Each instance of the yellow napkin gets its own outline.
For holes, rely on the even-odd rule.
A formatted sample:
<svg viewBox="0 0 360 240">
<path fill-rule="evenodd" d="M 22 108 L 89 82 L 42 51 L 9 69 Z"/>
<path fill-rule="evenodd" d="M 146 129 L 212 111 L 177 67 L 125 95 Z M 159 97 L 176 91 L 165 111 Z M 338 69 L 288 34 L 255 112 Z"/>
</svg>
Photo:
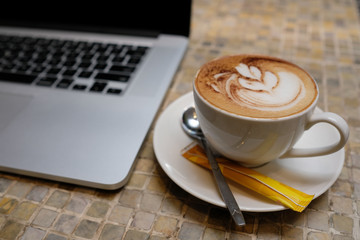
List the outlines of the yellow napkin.
<svg viewBox="0 0 360 240">
<path fill-rule="evenodd" d="M 314 195 L 309 195 L 275 180 L 251 169 L 242 166 L 224 158 L 217 158 L 221 171 L 225 177 L 236 182 L 277 202 L 278 202 L 291 209 L 298 212 L 302 212 L 314 198 Z M 181 154 L 188 160 L 208 169 L 211 169 L 205 153 L 199 145 L 193 143 L 182 150 Z"/>
</svg>

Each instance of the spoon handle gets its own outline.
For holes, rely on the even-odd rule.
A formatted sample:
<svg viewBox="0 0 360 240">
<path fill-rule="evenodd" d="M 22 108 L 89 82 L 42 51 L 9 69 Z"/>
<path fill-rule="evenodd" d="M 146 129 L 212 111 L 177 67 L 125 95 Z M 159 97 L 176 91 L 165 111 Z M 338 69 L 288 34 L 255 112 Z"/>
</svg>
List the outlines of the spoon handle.
<svg viewBox="0 0 360 240">
<path fill-rule="evenodd" d="M 243 226 L 246 224 L 242 213 L 224 177 L 221 171 L 212 151 L 209 146 L 208 142 L 205 138 L 201 138 L 201 142 L 204 148 L 211 167 L 214 176 L 219 190 L 224 201 L 235 223 L 239 226 Z"/>
</svg>

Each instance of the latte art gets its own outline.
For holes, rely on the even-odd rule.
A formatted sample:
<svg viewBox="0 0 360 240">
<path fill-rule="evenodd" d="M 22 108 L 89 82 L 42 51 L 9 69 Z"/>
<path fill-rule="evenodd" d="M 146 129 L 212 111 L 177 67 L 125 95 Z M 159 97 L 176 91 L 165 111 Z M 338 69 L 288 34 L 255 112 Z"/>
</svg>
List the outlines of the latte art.
<svg viewBox="0 0 360 240">
<path fill-rule="evenodd" d="M 228 72 L 216 74 L 214 76 L 215 81 L 210 84 L 214 90 L 229 97 L 234 103 L 259 110 L 272 111 L 286 110 L 295 105 L 305 97 L 305 88 L 300 78 L 293 73 L 285 72 L 273 73 L 269 71 L 261 71 L 257 66 L 251 66 L 241 63 L 235 67 L 238 73 L 230 73 Z"/>
<path fill-rule="evenodd" d="M 311 105 L 315 100 L 317 96 L 317 88 L 313 79 L 301 68 L 293 64 L 283 60 L 267 56 L 253 55 L 235 55 L 214 60 L 202 66 L 197 75 L 195 81 L 195 88 L 203 98 L 211 104 L 226 111 L 240 115 L 249 117 L 264 118 L 277 118 L 291 115 L 301 111 Z"/>
</svg>

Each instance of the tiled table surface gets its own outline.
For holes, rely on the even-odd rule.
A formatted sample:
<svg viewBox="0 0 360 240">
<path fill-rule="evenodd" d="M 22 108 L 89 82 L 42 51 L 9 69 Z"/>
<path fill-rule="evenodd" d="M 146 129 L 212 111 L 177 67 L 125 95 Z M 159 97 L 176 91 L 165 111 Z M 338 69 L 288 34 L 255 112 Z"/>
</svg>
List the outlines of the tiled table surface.
<svg viewBox="0 0 360 240">
<path fill-rule="evenodd" d="M 325 110 L 336 112 L 347 120 L 351 129 L 350 140 L 345 148 L 346 156 L 345 163 L 339 178 L 329 190 L 311 203 L 303 213 L 296 213 L 290 210 L 265 213 L 245 213 L 247 227 L 238 227 L 234 226 L 226 210 L 196 199 L 174 184 L 160 168 L 153 151 L 151 130 L 142 150 L 135 170 L 126 186 L 116 191 L 104 191 L 20 176 L 0 173 L 0 239 L 46 239 L 50 240 L 77 239 L 182 239 L 186 240 L 201 239 L 360 239 L 360 78 L 360 28 L 356 0 L 270 0 L 266 1 L 252 0 L 194 0 L 191 39 L 189 48 L 164 103 L 162 110 L 171 102 L 191 90 L 191 82 L 198 67 L 205 62 L 217 56 L 238 53 L 258 53 L 274 55 L 293 61 L 303 66 L 316 78 L 320 86 L 321 96 L 319 106 Z"/>
</svg>

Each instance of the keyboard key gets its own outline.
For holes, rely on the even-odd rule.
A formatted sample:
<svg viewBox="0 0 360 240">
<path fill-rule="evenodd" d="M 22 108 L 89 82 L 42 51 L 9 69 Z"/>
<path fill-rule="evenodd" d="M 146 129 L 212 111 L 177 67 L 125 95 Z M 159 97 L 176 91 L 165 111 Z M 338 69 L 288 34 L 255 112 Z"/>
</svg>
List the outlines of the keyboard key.
<svg viewBox="0 0 360 240">
<path fill-rule="evenodd" d="M 107 80 L 123 82 L 127 82 L 129 80 L 129 76 L 127 75 L 111 73 L 98 73 L 95 77 L 95 79 L 100 80 Z"/>
<path fill-rule="evenodd" d="M 124 66 L 120 65 L 113 65 L 110 69 L 110 71 L 123 72 L 121 73 L 131 74 L 135 69 L 135 67 Z"/>
<path fill-rule="evenodd" d="M 78 67 L 81 68 L 88 68 L 92 63 L 89 61 L 84 61 L 80 63 Z"/>
<path fill-rule="evenodd" d="M 143 56 L 145 53 L 147 48 L 145 47 L 139 47 L 135 49 L 131 49 L 127 50 L 126 54 L 131 56 L 135 55 L 139 56 Z"/>
<path fill-rule="evenodd" d="M 64 62 L 63 65 L 67 67 L 71 67 L 75 65 L 76 63 L 76 61 L 72 60 L 68 60 Z"/>
<path fill-rule="evenodd" d="M 17 71 L 24 72 L 26 72 L 29 68 L 30 70 L 30 66 L 26 64 L 22 64 L 22 65 L 17 66 Z"/>
<path fill-rule="evenodd" d="M 36 85 L 43 86 L 48 86 L 48 87 L 52 86 L 57 79 L 58 78 L 52 77 L 44 77 L 46 78 L 41 78 L 36 84 Z"/>
<path fill-rule="evenodd" d="M 116 54 L 116 55 L 121 53 L 123 51 L 124 47 L 125 46 L 120 45 L 122 46 L 117 46 L 113 47 L 113 49 L 111 51 L 112 54 Z"/>
<path fill-rule="evenodd" d="M 55 66 L 59 64 L 60 64 L 61 60 L 62 62 L 61 58 L 51 58 L 51 60 L 49 62 L 50 65 Z"/>
<path fill-rule="evenodd" d="M 86 53 L 82 56 L 82 60 L 84 60 L 91 61 L 91 60 L 94 56 L 94 54 Z"/>
<path fill-rule="evenodd" d="M 65 89 L 69 87 L 73 81 L 73 80 L 68 79 L 64 79 L 62 80 L 58 83 L 56 87 L 58 88 L 62 88 Z"/>
<path fill-rule="evenodd" d="M 6 70 L 9 70 L 10 71 L 15 68 L 16 64 L 12 63 L 7 63 L 2 67 Z"/>
<path fill-rule="evenodd" d="M 32 75 L 23 74 L 15 73 L 4 72 L 0 72 L 0 81 L 4 81 L 20 83 L 25 83 L 29 84 L 33 82 L 36 78 L 36 76 Z"/>
<path fill-rule="evenodd" d="M 56 75 L 57 74 L 61 71 L 61 68 L 52 68 L 48 70 L 47 73 L 50 74 Z"/>
<path fill-rule="evenodd" d="M 77 84 L 73 86 L 73 89 L 76 90 L 85 90 L 87 86 L 82 84 Z"/>
<path fill-rule="evenodd" d="M 78 77 L 83 78 L 90 78 L 93 72 L 89 71 L 84 71 L 80 73 Z"/>
<path fill-rule="evenodd" d="M 96 60 L 98 61 L 105 62 L 109 59 L 109 56 L 107 55 L 99 55 Z"/>
<path fill-rule="evenodd" d="M 70 76 L 70 77 L 74 75 L 75 75 L 76 71 L 76 70 L 69 69 L 63 72 L 64 77 L 65 76 Z"/>
<path fill-rule="evenodd" d="M 120 56 L 113 58 L 112 62 L 115 63 L 122 63 L 124 61 L 125 57 L 121 57 Z"/>
<path fill-rule="evenodd" d="M 129 59 L 128 63 L 131 64 L 138 64 L 140 62 L 141 58 L 142 57 L 137 56 L 133 56 Z"/>
<path fill-rule="evenodd" d="M 47 68 L 43 66 L 35 66 L 32 70 L 33 73 L 38 74 L 42 72 Z"/>
<path fill-rule="evenodd" d="M 107 64 L 105 63 L 99 63 L 97 64 L 96 64 L 94 68 L 100 70 L 102 70 L 106 68 L 107 66 Z"/>
<path fill-rule="evenodd" d="M 109 88 L 107 91 L 107 93 L 112 94 L 119 94 L 123 91 L 121 89 L 113 88 Z"/>
<path fill-rule="evenodd" d="M 91 88 L 90 87 L 90 91 L 97 92 L 102 92 L 106 86 L 107 84 L 108 83 L 100 82 L 95 82 Z"/>
<path fill-rule="evenodd" d="M 27 54 L 23 52 L 22 55 L 23 56 L 19 56 L 18 59 L 19 62 L 25 64 L 27 63 L 31 60 L 32 56 L 26 55 Z M 18 54 L 20 55 L 20 53 Z"/>
<path fill-rule="evenodd" d="M 46 58 L 44 57 L 37 57 L 34 61 L 34 63 L 39 64 L 43 64 L 46 60 Z"/>
</svg>

